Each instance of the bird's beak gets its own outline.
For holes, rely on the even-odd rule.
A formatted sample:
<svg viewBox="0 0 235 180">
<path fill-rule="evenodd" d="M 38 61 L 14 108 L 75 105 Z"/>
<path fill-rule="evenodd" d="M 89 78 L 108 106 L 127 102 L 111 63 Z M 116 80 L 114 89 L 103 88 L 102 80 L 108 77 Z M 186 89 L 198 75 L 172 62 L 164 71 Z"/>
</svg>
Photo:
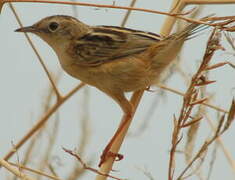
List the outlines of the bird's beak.
<svg viewBox="0 0 235 180">
<path fill-rule="evenodd" d="M 37 29 L 33 26 L 26 26 L 28 27 L 24 27 L 16 29 L 15 32 L 29 32 L 33 33 L 37 31 Z"/>
</svg>

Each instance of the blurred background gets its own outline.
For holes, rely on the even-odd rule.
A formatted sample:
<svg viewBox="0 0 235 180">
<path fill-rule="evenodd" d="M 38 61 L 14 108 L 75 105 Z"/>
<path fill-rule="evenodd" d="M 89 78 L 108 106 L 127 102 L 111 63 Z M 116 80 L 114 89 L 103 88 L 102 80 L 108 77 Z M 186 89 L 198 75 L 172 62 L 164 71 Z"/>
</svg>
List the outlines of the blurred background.
<svg viewBox="0 0 235 180">
<path fill-rule="evenodd" d="M 10 160 L 11 162 L 26 161 L 27 166 L 52 174 L 57 174 L 61 179 L 72 180 L 79 179 L 83 180 L 94 179 L 95 173 L 81 170 L 81 165 L 71 156 L 63 151 L 62 147 L 77 151 L 84 161 L 96 168 L 102 151 L 118 126 L 123 113 L 117 104 L 104 94 L 93 87 L 85 86 L 64 103 L 49 120 L 40 132 L 33 136 Z M 52 92 L 51 85 L 36 56 L 23 35 L 13 31 L 19 27 L 10 7 L 5 3 L 0 16 L 0 83 L 0 156 L 4 157 L 24 135 L 45 113 L 55 102 L 55 96 Z M 167 179 L 169 156 L 173 126 L 173 116 L 179 115 L 183 98 L 176 94 L 153 87 L 154 92 L 145 92 L 137 111 L 128 135 L 120 151 L 124 156 L 124 160 L 115 163 L 113 175 L 119 177 L 133 180 L 162 179 Z M 27 3 L 13 3 L 20 18 L 25 26 L 31 25 L 42 18 L 52 15 L 73 15 L 83 22 L 90 25 L 109 25 L 120 26 L 126 11 L 124 10 L 101 8 L 51 4 Z M 164 84 L 179 91 L 185 92 L 189 81 L 201 62 L 211 30 L 208 29 L 195 38 L 186 42 L 179 57 L 182 61 L 170 71 Z M 235 92 L 235 71 L 229 66 L 224 66 L 209 72 L 209 80 L 216 80 L 216 83 L 207 86 L 207 95 L 213 99 L 209 102 L 228 111 Z M 219 145 L 215 142 L 208 150 L 207 155 L 201 168 L 200 175 L 189 176 L 189 180 L 207 179 L 211 160 L 215 159 L 210 179 L 217 180 L 223 179 L 230 180 L 235 179 L 235 171 L 229 163 Z M 57 81 L 58 89 L 62 94 L 66 94 L 80 82 L 62 71 L 54 52 L 47 44 L 37 37 L 30 34 L 32 40 L 49 70 Z M 166 17 L 162 15 L 133 11 L 128 20 L 125 27 L 158 33 Z M 199 18 L 214 13 L 218 16 L 229 16 L 234 15 L 235 5 L 206 5 L 201 7 Z M 136 2 L 135 7 L 158 10 L 167 12 L 171 5 L 171 0 L 140 0 Z M 224 37 L 222 37 L 222 45 L 227 51 L 217 51 L 212 60 L 212 64 L 227 61 L 235 63 L 234 51 Z M 183 138 L 176 155 L 176 176 L 186 167 L 185 157 L 183 153 L 187 135 L 187 128 L 182 132 Z M 200 125 L 195 146 L 195 153 L 212 132 L 205 116 Z M 234 137 L 235 127 L 233 125 L 221 138 L 226 149 L 235 159 L 235 148 Z M 124 6 L 129 6 L 132 1 L 126 0 L 107 1 L 103 0 L 90 0 L 85 2 Z M 224 113 L 205 107 L 209 119 L 216 125 L 218 118 Z M 2 168 L 0 172 L 0 179 L 13 179 L 10 173 Z M 77 178 L 72 176 L 77 173 Z M 187 9 L 194 7 L 190 5 Z M 48 179 L 42 177 L 37 179 Z M 231 33 L 232 38 L 235 33 Z"/>
</svg>

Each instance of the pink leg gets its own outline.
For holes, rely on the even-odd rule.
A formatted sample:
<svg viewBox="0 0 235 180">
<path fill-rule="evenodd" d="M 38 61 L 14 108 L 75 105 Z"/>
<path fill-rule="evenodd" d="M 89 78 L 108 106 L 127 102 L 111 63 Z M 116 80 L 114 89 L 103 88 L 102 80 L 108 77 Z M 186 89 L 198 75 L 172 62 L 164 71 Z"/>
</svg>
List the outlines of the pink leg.
<svg viewBox="0 0 235 180">
<path fill-rule="evenodd" d="M 131 103 L 126 99 L 123 93 L 117 95 L 114 97 L 115 96 L 111 96 L 116 100 L 123 110 L 125 114 L 119 126 L 114 135 L 109 142 L 103 151 L 99 165 L 99 167 L 110 157 L 117 158 L 117 160 L 121 160 L 123 157 L 121 154 L 113 153 L 111 150 L 112 147 L 115 141 L 116 141 L 120 134 L 125 133 L 127 133 L 123 131 L 126 130 L 126 131 L 128 130 L 124 127 L 129 123 L 132 118 L 133 114 L 133 107 Z"/>
</svg>

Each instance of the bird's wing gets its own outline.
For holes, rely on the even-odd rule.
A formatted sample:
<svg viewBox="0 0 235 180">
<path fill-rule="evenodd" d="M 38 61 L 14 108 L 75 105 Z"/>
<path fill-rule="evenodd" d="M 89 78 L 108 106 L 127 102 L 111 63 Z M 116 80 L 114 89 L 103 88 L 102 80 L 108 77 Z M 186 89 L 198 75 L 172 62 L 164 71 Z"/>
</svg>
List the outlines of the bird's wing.
<svg viewBox="0 0 235 180">
<path fill-rule="evenodd" d="M 155 34 L 151 33 L 124 28 L 109 26 L 97 26 L 93 27 L 92 31 L 76 41 L 74 48 L 73 46 L 73 51 L 76 55 L 77 63 L 88 66 L 95 66 L 118 59 L 124 57 L 141 53 L 147 49 L 152 45 L 161 39 L 161 37 Z"/>
</svg>

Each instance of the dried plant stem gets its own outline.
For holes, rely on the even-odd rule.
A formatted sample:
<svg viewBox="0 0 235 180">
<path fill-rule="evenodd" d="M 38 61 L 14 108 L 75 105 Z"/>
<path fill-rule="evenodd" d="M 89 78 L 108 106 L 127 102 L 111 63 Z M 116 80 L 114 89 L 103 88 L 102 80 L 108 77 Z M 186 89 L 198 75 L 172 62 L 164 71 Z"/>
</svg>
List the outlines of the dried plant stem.
<svg viewBox="0 0 235 180">
<path fill-rule="evenodd" d="M 196 101 L 199 92 L 196 88 L 198 83 L 200 82 L 200 78 L 202 78 L 203 74 L 203 73 L 208 66 L 209 63 L 216 50 L 218 50 L 220 39 L 220 34 L 218 34 L 215 28 L 208 41 L 204 56 L 202 62 L 197 71 L 193 77 L 189 86 L 186 93 L 185 94 L 183 99 L 183 103 L 180 114 L 178 119 L 177 120 L 174 116 L 174 127 L 172 135 L 172 146 L 170 152 L 169 166 L 168 177 L 169 180 L 172 180 L 174 176 L 175 168 L 175 153 L 178 145 L 183 137 L 181 133 L 183 125 L 188 122 L 189 118 L 191 115 L 194 105 L 195 104 L 191 105 L 191 103 Z M 204 152 L 205 148 L 204 149 L 199 151 L 198 153 L 183 171 L 178 179 L 182 179 L 181 178 L 185 173 L 199 157 L 201 157 L 202 153 Z M 207 142 L 202 146 L 208 147 L 212 142 L 207 143 Z M 220 129 L 218 129 L 218 132 L 220 132 Z M 218 136 L 218 133 L 216 133 L 216 136 Z M 216 138 L 211 138 L 213 139 L 212 141 Z"/>
<path fill-rule="evenodd" d="M 181 13 L 167 13 L 165 12 L 148 9 L 142 8 L 138 8 L 122 6 L 107 5 L 99 4 L 84 3 L 78 2 L 59 1 L 45 0 L 3 0 L 3 3 L 16 2 L 22 2 L 41 3 L 57 4 L 70 5 L 75 5 L 91 7 L 108 8 L 118 9 L 131 10 L 140 11 L 145 12 L 158 14 L 170 16 L 178 18 L 191 23 L 204 24 L 211 26 L 217 26 L 219 25 L 215 24 L 208 23 L 204 21 L 197 20 L 190 18 L 185 17 L 184 15 L 188 14 L 188 12 L 180 14 Z M 173 9 L 177 9 L 176 7 Z M 231 18 L 232 17 L 228 18 L 231 19 Z"/>
<path fill-rule="evenodd" d="M 44 176 L 51 179 L 56 180 L 63 180 L 58 177 L 53 176 L 49 175 L 37 170 L 30 168 L 27 167 L 20 164 L 13 163 L 11 162 L 7 162 L 11 165 L 17 167 L 21 169 L 23 169 L 39 175 Z"/>
<path fill-rule="evenodd" d="M 126 135 L 132 121 L 133 117 L 128 117 L 130 119 L 126 119 L 127 117 L 125 116 L 124 116 L 120 124 L 120 126 L 123 124 L 121 123 L 125 121 L 126 123 L 122 130 L 118 135 L 114 142 L 113 142 L 111 147 L 110 150 L 113 153 L 118 153 Z M 115 160 L 115 158 L 113 157 L 109 157 L 101 166 L 101 167 L 99 171 L 104 174 L 110 174 L 108 173 L 112 170 L 112 166 Z M 134 111 L 133 113 L 134 115 L 137 108 L 143 94 L 144 90 L 142 90 L 134 92 L 132 96 L 130 101 L 134 108 Z M 107 177 L 108 176 L 98 175 L 97 174 L 96 180 L 105 180 Z"/>
<path fill-rule="evenodd" d="M 16 176 L 22 180 L 34 180 L 34 179 L 19 171 L 19 169 L 17 168 L 12 167 L 8 162 L 2 159 L 0 159 L 0 165 L 5 168 L 11 172 Z"/>
<path fill-rule="evenodd" d="M 164 22 L 164 24 L 162 26 L 161 31 L 161 35 L 165 36 L 169 35 L 177 18 L 170 16 L 168 16 Z M 185 6 L 185 5 L 184 1 L 180 0 L 173 0 L 172 6 L 171 9 L 171 11 L 169 12 L 173 13 L 177 13 L 182 11 L 182 10 Z"/>
<path fill-rule="evenodd" d="M 133 117 L 134 117 L 135 112 L 134 112 L 132 117 L 127 121 L 127 123 L 122 130 L 122 131 L 118 137 L 117 139 L 116 137 L 114 144 L 113 142 L 111 149 L 110 147 L 110 151 L 114 153 L 118 153 L 121 145 L 123 141 L 129 127 Z M 105 161 L 102 165 L 100 169 L 100 172 L 107 174 L 111 171 L 112 167 L 113 164 L 115 159 L 112 157 L 111 157 Z M 144 90 L 143 90 L 135 92 L 132 96 L 131 101 L 131 103 L 133 104 L 135 111 L 139 103 L 144 92 Z M 96 180 L 105 180 L 108 178 L 106 177 L 101 175 L 97 175 Z M 163 33 L 165 31 L 165 27 L 166 29 L 167 28 L 169 24 L 167 22 L 164 28 L 162 30 Z M 171 11 L 174 13 L 178 13 L 179 11 L 177 10 L 180 10 L 176 8 L 176 10 Z M 168 35 L 166 32 L 165 35 Z M 124 115 L 123 120 L 125 117 Z M 167 32 L 170 33 L 170 32 L 171 31 Z M 122 126 L 122 121 L 121 124 Z"/>
<path fill-rule="evenodd" d="M 27 34 L 25 34 L 26 37 L 28 41 L 33 49 L 39 60 L 39 61 L 47 75 L 47 76 L 50 81 L 55 92 L 57 97 L 57 101 L 44 115 L 25 135 L 15 146 L 4 158 L 6 160 L 8 160 L 15 152 L 17 150 L 31 138 L 47 121 L 56 110 L 69 98 L 76 92 L 86 84 L 82 83 L 81 83 L 67 94 L 63 98 L 60 94 L 47 68 L 38 52 L 33 44 L 31 40 Z M 22 24 L 18 15 L 15 9 L 11 3 L 9 3 L 10 7 L 14 14 L 20 26 L 22 27 Z"/>
<path fill-rule="evenodd" d="M 225 156 L 233 171 L 235 174 L 235 161 L 234 161 L 232 156 L 230 152 L 228 151 L 223 142 L 221 138 L 222 137 L 217 137 L 216 141 L 219 145 L 219 146 L 222 150 Z M 208 114 L 209 113 L 205 113 L 205 117 L 211 129 L 214 133 L 216 132 L 216 128 L 214 124 L 213 124 L 211 119 Z"/>
<path fill-rule="evenodd" d="M 129 17 L 131 13 L 131 10 L 128 10 L 123 19 L 121 25 L 121 27 L 124 27 L 126 24 Z M 137 1 L 138 0 L 132 0 L 130 6 L 130 7 L 134 7 L 134 6 Z"/>
<path fill-rule="evenodd" d="M 156 85 L 162 89 L 169 91 L 182 96 L 186 96 L 185 95 L 184 93 L 172 88 L 166 86 L 162 84 L 160 84 Z M 204 102 L 200 103 L 205 106 L 209 107 L 216 110 L 227 114 L 229 112 L 226 110 L 211 104 Z"/>
<path fill-rule="evenodd" d="M 131 103 L 133 104 L 134 108 L 133 116 L 128 118 L 131 118 L 126 120 L 124 115 L 123 117 L 119 126 L 119 127 L 123 125 L 122 124 L 123 122 L 127 122 L 123 128 L 121 132 L 115 140 L 112 145 L 110 149 L 110 151 L 114 153 L 118 153 L 126 135 L 128 130 L 130 126 L 135 113 L 137 107 L 139 103 L 139 102 L 136 101 L 140 101 L 141 97 L 144 92 L 144 90 L 134 93 L 131 99 Z M 115 160 L 114 158 L 110 158 L 101 165 L 100 172 L 107 174 L 111 171 L 113 164 Z M 124 27 L 130 15 L 131 11 L 132 10 L 128 10 L 123 19 L 122 24 L 121 22 L 121 27 Z M 96 178 L 96 180 L 102 180 L 108 178 L 105 176 L 101 176 L 103 175 L 98 174 Z M 134 7 L 134 6 L 137 1 L 138 0 L 132 0 L 130 7 Z"/>
<path fill-rule="evenodd" d="M 182 0 L 187 4 L 230 4 L 235 3 L 235 0 Z"/>
<path fill-rule="evenodd" d="M 32 48 L 38 59 L 40 63 L 43 68 L 43 69 L 47 75 L 48 78 L 54 90 L 58 100 L 59 98 L 60 100 L 61 96 L 51 76 L 48 69 L 47 68 L 42 58 L 38 52 L 32 41 L 28 35 L 29 34 L 25 33 L 24 34 L 27 40 Z M 10 2 L 9 5 L 17 21 L 21 28 L 23 27 L 23 25 L 14 7 Z"/>
<path fill-rule="evenodd" d="M 60 98 L 57 102 L 57 103 L 52 106 L 44 115 L 27 133 L 25 135 L 3 159 L 8 160 L 16 151 L 17 150 L 29 139 L 46 123 L 53 113 L 57 111 L 60 106 L 67 100 L 76 92 L 80 89 L 86 84 L 84 83 L 80 83 L 79 85 L 72 90 L 66 95 L 65 96 Z"/>
</svg>

